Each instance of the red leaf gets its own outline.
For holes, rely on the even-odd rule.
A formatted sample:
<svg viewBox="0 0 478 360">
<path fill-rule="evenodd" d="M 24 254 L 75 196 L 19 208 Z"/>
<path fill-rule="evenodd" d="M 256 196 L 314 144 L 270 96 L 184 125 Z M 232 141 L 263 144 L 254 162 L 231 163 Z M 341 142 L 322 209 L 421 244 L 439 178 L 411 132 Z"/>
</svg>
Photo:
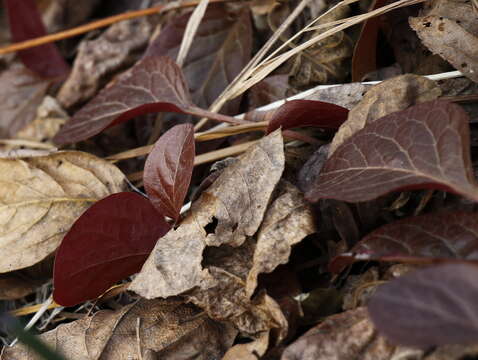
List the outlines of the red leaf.
<svg viewBox="0 0 478 360">
<path fill-rule="evenodd" d="M 478 267 L 464 264 L 448 264 L 416 271 L 390 282 L 378 288 L 368 305 L 369 314 L 377 329 L 395 343 L 411 346 L 422 347 L 451 344 L 464 344 L 476 342 L 478 335 L 478 305 L 476 300 L 478 296 Z"/>
<path fill-rule="evenodd" d="M 146 160 L 144 171 L 144 185 L 150 200 L 157 210 L 162 213 L 177 221 L 180 215 L 180 210 L 188 190 L 194 166 L 195 149 L 194 136 L 194 127 L 190 124 L 183 124 L 174 127 L 162 135 L 156 143 L 153 149 Z"/>
<path fill-rule="evenodd" d="M 281 127 L 284 130 L 292 128 L 310 126 L 333 129 L 338 129 L 347 118 L 349 110 L 331 103 L 311 100 L 292 100 L 287 102 L 278 108 L 273 110 L 253 113 L 254 120 L 259 121 L 270 120 L 266 133 L 270 133 Z"/>
<path fill-rule="evenodd" d="M 42 36 L 47 35 L 46 30 L 41 18 L 41 15 L 36 5 L 35 0 L 4 0 L 8 15 L 13 42 L 19 42 Z M 47 44 L 19 51 L 18 54 L 24 65 L 32 71 L 45 78 L 53 78 L 66 76 L 70 70 L 69 67 L 56 47 L 53 43 Z"/>
<path fill-rule="evenodd" d="M 182 68 L 190 90 L 194 103 L 200 107 L 205 108 L 209 107 L 212 103 L 247 64 L 251 57 L 252 45 L 252 29 L 249 11 L 244 11 L 238 15 L 226 10 L 225 4 L 210 4 L 195 34 L 194 44 L 190 50 Z M 148 49 L 146 56 L 155 55 L 167 56 L 176 59 L 190 15 L 189 13 L 173 19 L 161 32 Z M 223 106 L 222 111 L 227 114 L 237 114 L 242 97 L 237 97 Z"/>
<path fill-rule="evenodd" d="M 54 291 L 53 296 L 56 303 L 66 306 L 71 306 L 98 297 L 113 284 L 140 270 L 142 265 L 149 255 L 158 239 L 168 232 L 170 227 L 147 199 L 139 194 L 128 192 L 123 192 L 108 196 L 91 206 L 74 224 L 63 240 L 56 254 L 54 272 Z"/>
<path fill-rule="evenodd" d="M 422 257 L 431 258 L 442 261 L 446 259 L 478 259 L 478 214 L 463 212 L 446 212 L 437 214 L 429 214 L 400 220 L 384 226 L 366 236 L 350 250 L 350 255 L 342 255 L 334 258 L 331 262 L 331 270 L 338 273 L 346 266 L 357 260 L 396 260 L 401 258 L 412 261 Z"/>
<path fill-rule="evenodd" d="M 351 202 L 368 201 L 396 190 L 435 189 L 450 191 L 478 201 L 478 191 L 471 167 L 468 116 L 459 106 L 445 101 L 433 101 L 414 106 L 408 109 L 388 115 L 368 125 L 346 140 L 332 155 L 327 161 L 314 187 L 305 194 L 308 199 L 315 202 L 321 198 L 330 198 Z"/>
<path fill-rule="evenodd" d="M 377 69 L 376 59 L 378 34 L 380 26 L 380 17 L 376 16 L 365 21 L 363 25 L 358 39 L 355 46 L 352 61 L 352 81 L 355 82 L 362 81 L 362 78 L 367 74 Z M 387 0 L 373 0 L 373 1 L 370 7 L 370 11 L 374 10 L 385 5 L 386 5 Z"/>
</svg>

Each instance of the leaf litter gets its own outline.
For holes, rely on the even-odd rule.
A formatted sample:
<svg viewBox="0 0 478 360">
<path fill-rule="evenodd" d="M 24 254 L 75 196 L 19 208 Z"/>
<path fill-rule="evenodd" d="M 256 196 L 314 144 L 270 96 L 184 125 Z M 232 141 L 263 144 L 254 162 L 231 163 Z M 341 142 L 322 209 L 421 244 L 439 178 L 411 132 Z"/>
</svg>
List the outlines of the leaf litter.
<svg viewBox="0 0 478 360">
<path fill-rule="evenodd" d="M 169 5 L 162 1 L 109 4 L 88 0 L 80 10 L 73 2 L 43 1 L 26 2 L 36 26 L 21 34 L 24 18 L 9 9 L 11 38 L 17 41 L 71 28 L 95 18 L 119 14 L 59 35 L 62 43 L 46 43 L 0 59 L 0 154 L 1 209 L 0 216 L 0 311 L 25 317 L 39 334 L 39 338 L 68 359 L 404 359 L 461 359 L 477 356 L 474 280 L 476 276 L 476 117 L 476 13 L 471 3 L 460 0 L 373 2 L 306 0 L 286 3 L 275 1 L 194 1 Z M 0 359 L 37 359 L 36 349 L 21 343 L 10 347 L 17 335 L 1 325 L 0 338 L 4 344 Z M 221 123 L 198 134 L 205 117 Z M 109 28 L 74 39 L 70 36 L 110 24 Z M 363 76 L 379 80 L 379 85 L 350 82 Z M 424 77 L 420 75 L 452 70 L 462 71 Z M 462 73 L 466 78 L 444 80 Z M 174 62 L 181 51 L 180 66 Z M 362 33 L 356 25 L 365 22 Z"/>
</svg>

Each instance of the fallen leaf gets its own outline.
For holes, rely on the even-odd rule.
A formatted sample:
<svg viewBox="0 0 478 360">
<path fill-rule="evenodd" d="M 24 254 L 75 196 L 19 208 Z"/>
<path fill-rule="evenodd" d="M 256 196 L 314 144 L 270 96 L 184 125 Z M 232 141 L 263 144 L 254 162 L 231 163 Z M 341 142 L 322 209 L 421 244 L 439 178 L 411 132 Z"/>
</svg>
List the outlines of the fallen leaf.
<svg viewBox="0 0 478 360">
<path fill-rule="evenodd" d="M 47 35 L 40 13 L 34 0 L 24 0 L 20 1 L 14 0 L 5 0 L 4 3 L 7 11 L 12 38 L 14 42 L 19 42 L 42 36 Z M 44 78 L 54 78 L 66 76 L 69 71 L 69 67 L 56 47 L 54 43 L 46 44 L 19 51 L 18 54 L 21 60 L 26 67 L 40 76 Z"/>
<path fill-rule="evenodd" d="M 0 73 L 0 137 L 13 137 L 16 133 L 35 119 L 37 108 L 41 103 L 51 83 L 50 81 L 41 79 L 22 65 L 18 63 L 12 63 L 9 68 Z"/>
<path fill-rule="evenodd" d="M 269 207 L 257 235 L 257 241 L 253 257 L 253 264 L 247 276 L 246 287 L 246 296 L 251 297 L 256 288 L 258 275 L 262 273 L 271 273 L 278 265 L 287 263 L 291 252 L 291 247 L 307 236 L 315 232 L 315 226 L 312 212 L 309 206 L 305 201 L 301 192 L 294 186 L 285 182 L 280 189 L 281 193 Z"/>
<path fill-rule="evenodd" d="M 439 55 L 454 66 L 458 70 L 473 81 L 478 82 L 478 58 L 475 50 L 478 46 L 478 28 L 476 25 L 476 14 L 473 13 L 472 5 L 470 2 L 450 1 L 444 1 L 440 2 L 436 2 L 434 7 L 428 12 L 426 16 L 416 17 L 411 17 L 409 20 L 410 25 L 415 31 L 426 47 L 427 47 L 434 53 Z"/>
<path fill-rule="evenodd" d="M 447 264 L 442 266 L 430 267 L 407 274 L 378 288 L 368 305 L 370 316 L 377 329 L 395 343 L 423 348 L 440 345 L 476 343 L 478 332 L 478 307 L 476 303 L 478 292 L 476 281 L 478 274 L 478 267 L 465 264 Z"/>
<path fill-rule="evenodd" d="M 459 194 L 475 201 L 478 201 L 478 190 L 471 166 L 470 156 L 468 116 L 459 106 L 445 101 L 433 101 L 413 106 L 406 110 L 390 114 L 366 126 L 344 142 L 327 161 L 314 187 L 306 193 L 306 199 L 315 202 L 322 198 L 330 198 L 351 202 L 368 201 L 396 190 L 424 189 L 437 189 Z"/>
<path fill-rule="evenodd" d="M 244 360 L 257 360 L 259 355 L 261 358 L 268 349 L 269 341 L 269 332 L 263 332 L 256 339 L 252 341 L 247 343 L 237 344 L 230 348 L 221 360 L 235 360 L 239 359 Z"/>
<path fill-rule="evenodd" d="M 126 190 L 125 176 L 113 165 L 88 153 L 69 151 L 56 153 L 46 156 L 31 157 L 10 159 L 0 158 L 0 202 L 2 209 L 0 217 L 0 248 L 3 255 L 0 261 L 0 273 L 8 272 L 30 266 L 40 261 L 56 250 L 63 236 L 78 217 L 93 203 L 107 195 Z"/>
<path fill-rule="evenodd" d="M 85 40 L 80 43 L 71 74 L 62 86 L 57 96 L 58 101 L 66 108 L 70 108 L 86 101 L 96 94 L 99 89 L 117 72 L 133 64 L 139 57 L 146 46 L 154 27 L 150 23 L 147 18 L 141 18 L 121 22 L 114 24 L 97 38 L 92 40 Z"/>
<path fill-rule="evenodd" d="M 163 134 L 155 144 L 145 163 L 143 179 L 145 188 L 150 200 L 159 212 L 171 218 L 177 223 L 180 216 L 180 210 L 189 187 L 194 166 L 195 149 L 194 136 L 194 127 L 190 124 L 184 124 L 182 125 L 177 125 Z"/>
<path fill-rule="evenodd" d="M 374 86 L 366 92 L 361 101 L 349 112 L 348 119 L 341 126 L 335 135 L 329 149 L 329 157 L 333 154 L 336 149 L 347 139 L 364 127 L 380 118 L 397 111 L 404 110 L 412 105 L 437 99 L 442 94 L 439 86 L 433 81 L 421 76 L 411 74 L 407 74 L 384 81 Z"/>
<path fill-rule="evenodd" d="M 251 9 L 252 12 L 256 15 L 264 15 L 268 14 L 273 11 L 275 7 L 279 5 L 277 0 L 253 0 L 250 5 Z"/>
<path fill-rule="evenodd" d="M 166 222 L 162 214 L 157 212 L 149 200 L 141 195 L 130 192 L 121 192 L 107 197 L 95 203 L 80 216 L 63 239 L 56 253 L 54 273 L 54 288 L 53 297 L 56 303 L 65 306 L 72 306 L 85 301 L 97 298 L 118 281 L 123 279 L 139 271 L 159 238 L 168 232 L 170 227 Z"/>
<path fill-rule="evenodd" d="M 335 104 L 318 101 L 308 100 L 290 100 L 276 109 L 265 111 L 255 111 L 248 114 L 247 119 L 254 121 L 269 121 L 267 129 L 267 133 L 272 132 L 279 128 L 286 130 L 292 128 L 310 126 L 331 129 L 337 129 L 347 119 L 348 110 Z"/>
<path fill-rule="evenodd" d="M 226 167 L 212 185 L 203 191 L 200 198 L 193 204 L 190 212 L 176 230 L 172 230 L 158 241 L 151 255 L 136 278 L 132 282 L 130 289 L 146 298 L 167 297 L 187 293 L 188 299 L 204 308 L 209 315 L 216 319 L 230 319 L 241 330 L 250 334 L 268 330 L 272 327 L 284 327 L 284 321 L 279 308 L 275 302 L 264 294 L 251 301 L 245 294 L 244 286 L 247 274 L 252 265 L 254 243 L 250 241 L 260 226 L 273 191 L 282 174 L 284 166 L 283 140 L 280 132 L 276 131 L 253 146 L 236 162 Z"/>
<path fill-rule="evenodd" d="M 74 322 L 60 325 L 55 329 L 40 335 L 38 337 L 68 359 L 93 359 L 116 360 L 139 359 L 146 356 L 150 352 L 158 358 L 168 360 L 204 360 L 220 358 L 232 344 L 237 332 L 228 324 L 215 322 L 204 316 L 200 316 L 200 311 L 192 305 L 186 305 L 177 300 L 143 300 L 124 307 L 117 311 L 103 310 Z M 39 357 L 31 350 L 22 345 L 4 348 L 1 359 L 8 360 L 35 360 Z"/>
<path fill-rule="evenodd" d="M 199 26 L 194 38 L 194 42 L 182 67 L 194 103 L 201 108 L 208 108 L 214 101 L 247 64 L 251 57 L 252 45 L 252 28 L 250 20 L 250 12 L 246 11 L 236 14 L 230 11 L 222 4 L 210 4 Z M 145 56 L 156 55 L 167 56 L 176 59 L 190 15 L 186 14 L 172 20 L 160 33 L 150 46 Z M 237 114 L 241 100 L 240 96 L 224 105 L 221 110 L 223 113 L 232 115 Z"/>
<path fill-rule="evenodd" d="M 288 81 L 289 75 L 272 75 L 262 80 L 252 87 L 248 93 L 248 101 L 250 109 L 255 109 L 259 107 L 264 106 L 273 102 L 286 98 L 289 88 Z"/>
</svg>

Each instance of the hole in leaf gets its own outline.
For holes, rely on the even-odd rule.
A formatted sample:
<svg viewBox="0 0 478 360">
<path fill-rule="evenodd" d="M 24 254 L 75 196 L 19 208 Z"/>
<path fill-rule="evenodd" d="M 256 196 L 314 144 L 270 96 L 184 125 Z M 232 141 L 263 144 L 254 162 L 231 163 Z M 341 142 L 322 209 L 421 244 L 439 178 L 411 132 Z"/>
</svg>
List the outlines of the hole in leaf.
<svg viewBox="0 0 478 360">
<path fill-rule="evenodd" d="M 212 234 L 215 233 L 215 230 L 218 224 L 218 220 L 217 218 L 213 216 L 211 220 L 204 228 L 205 232 L 206 230 L 206 235 Z"/>
</svg>

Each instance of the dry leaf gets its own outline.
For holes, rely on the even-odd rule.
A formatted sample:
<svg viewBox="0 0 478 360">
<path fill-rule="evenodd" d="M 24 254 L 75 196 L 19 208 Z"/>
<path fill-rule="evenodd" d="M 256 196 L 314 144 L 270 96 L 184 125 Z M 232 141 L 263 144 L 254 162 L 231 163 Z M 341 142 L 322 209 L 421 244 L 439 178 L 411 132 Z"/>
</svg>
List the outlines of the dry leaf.
<svg viewBox="0 0 478 360">
<path fill-rule="evenodd" d="M 130 288 L 145 298 L 165 297 L 178 295 L 192 289 L 188 294 L 189 300 L 205 308 L 210 316 L 217 319 L 232 319 L 238 328 L 248 333 L 255 333 L 275 327 L 286 327 L 280 309 L 274 301 L 264 294 L 251 301 L 245 294 L 245 280 L 252 265 L 254 246 L 252 238 L 260 226 L 273 191 L 281 176 L 284 168 L 283 140 L 279 130 L 263 139 L 235 163 L 227 167 L 213 184 L 203 192 L 199 200 L 194 203 L 190 213 L 176 230 L 171 231 L 159 240 L 139 275 L 134 280 Z"/>
<path fill-rule="evenodd" d="M 334 152 L 344 141 L 367 125 L 384 116 L 397 111 L 403 110 L 415 104 L 433 100 L 437 98 L 441 95 L 441 91 L 439 87 L 435 82 L 424 77 L 411 74 L 407 74 L 390 79 L 372 87 L 363 97 L 363 98 L 349 113 L 347 121 L 341 126 L 334 137 L 329 150 L 328 156 L 330 157 Z"/>
<path fill-rule="evenodd" d="M 315 232 L 314 222 L 312 212 L 308 205 L 304 199 L 302 193 L 294 186 L 287 183 L 283 183 L 282 194 L 277 198 L 274 201 L 268 209 L 260 228 L 257 237 L 257 242 L 253 258 L 253 264 L 247 278 L 246 289 L 247 296 L 251 297 L 257 285 L 257 278 L 260 273 L 271 273 L 278 265 L 287 263 L 290 255 L 292 245 L 296 244 L 308 235 Z"/>
<path fill-rule="evenodd" d="M 453 65 L 455 68 L 474 81 L 478 83 L 478 56 L 476 50 L 478 47 L 478 27 L 476 19 L 476 15 L 473 11 L 472 5 L 469 1 L 451 0 L 433 1 L 432 8 L 423 16 L 409 19 L 410 26 L 415 30 L 422 41 L 432 52 L 439 55 Z"/>
<path fill-rule="evenodd" d="M 81 104 L 89 99 L 96 94 L 101 87 L 110 79 L 113 74 L 133 64 L 138 58 L 146 46 L 150 37 L 153 27 L 150 23 L 147 18 L 140 18 L 121 22 L 113 25 L 100 36 L 96 39 L 83 41 L 79 46 L 72 72 L 60 90 L 58 97 L 58 101 L 66 108 Z"/>
<path fill-rule="evenodd" d="M 258 356 L 262 356 L 267 351 L 269 343 L 269 332 L 264 332 L 257 337 L 254 341 L 248 343 L 238 344 L 235 345 L 227 351 L 222 360 L 235 360 L 239 359 L 244 360 L 257 360 Z"/>
<path fill-rule="evenodd" d="M 221 357 L 232 344 L 237 332 L 229 325 L 215 322 L 201 315 L 197 308 L 191 305 L 186 305 L 177 300 L 142 300 L 134 304 L 126 306 L 115 312 L 106 310 L 98 312 L 92 316 L 70 323 L 61 325 L 54 329 L 38 337 L 70 360 L 133 360 L 140 359 L 150 352 L 155 353 L 156 358 L 164 360 L 201 359 L 206 360 Z M 5 349 L 0 359 L 7 360 L 28 360 L 39 359 L 34 353 L 20 344 L 14 347 Z M 140 339 L 139 344 L 136 337 Z"/>
<path fill-rule="evenodd" d="M 70 151 L 56 153 L 46 156 L 30 157 L 10 159 L 0 158 L 0 204 L 2 210 L 0 214 L 0 250 L 3 256 L 0 260 L 0 273 L 16 270 L 35 264 L 56 250 L 63 236 L 78 217 L 94 202 L 110 194 L 122 191 L 126 188 L 125 177 L 114 165 L 87 153 Z"/>
<path fill-rule="evenodd" d="M 273 11 L 276 6 L 278 6 L 278 1 L 276 0 L 253 0 L 250 5 L 251 10 L 254 14 L 255 15 L 264 15 L 268 14 Z"/>
</svg>

